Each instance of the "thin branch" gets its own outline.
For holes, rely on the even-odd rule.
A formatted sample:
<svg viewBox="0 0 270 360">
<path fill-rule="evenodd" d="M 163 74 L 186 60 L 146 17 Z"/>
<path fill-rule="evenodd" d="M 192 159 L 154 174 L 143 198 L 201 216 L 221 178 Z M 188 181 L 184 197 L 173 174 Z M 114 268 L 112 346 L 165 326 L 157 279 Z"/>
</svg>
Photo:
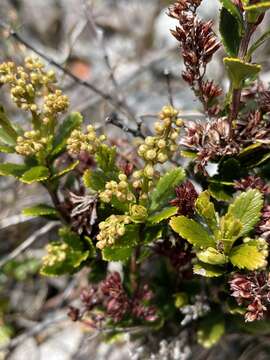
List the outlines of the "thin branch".
<svg viewBox="0 0 270 360">
<path fill-rule="evenodd" d="M 165 69 L 164 72 L 164 76 L 166 77 L 166 81 L 167 85 L 168 93 L 169 102 L 171 106 L 174 106 L 173 96 L 171 82 L 171 75 L 169 70 L 167 69 Z"/>
<path fill-rule="evenodd" d="M 54 221 L 49 223 L 48 223 L 44 226 L 36 231 L 21 244 L 10 253 L 6 256 L 1 259 L 0 262 L 0 268 L 2 267 L 8 262 L 14 259 L 18 256 L 33 244 L 40 236 L 45 234 L 49 232 L 54 227 L 59 225 L 59 221 Z"/>
<path fill-rule="evenodd" d="M 29 221 L 33 220 L 36 217 L 27 217 L 23 215 L 19 214 L 20 215 L 15 215 L 5 218 L 1 220 L 0 221 L 0 230 L 2 230 L 14 225 L 16 225 Z"/>
<path fill-rule="evenodd" d="M 113 112 L 106 118 L 105 123 L 106 124 L 111 124 L 132 135 L 135 137 L 138 137 L 145 138 L 144 134 L 142 132 L 142 128 L 141 130 L 142 124 L 142 122 L 141 121 L 137 121 L 137 129 L 133 129 L 124 124 L 123 120 L 120 119 L 117 113 Z"/>
</svg>

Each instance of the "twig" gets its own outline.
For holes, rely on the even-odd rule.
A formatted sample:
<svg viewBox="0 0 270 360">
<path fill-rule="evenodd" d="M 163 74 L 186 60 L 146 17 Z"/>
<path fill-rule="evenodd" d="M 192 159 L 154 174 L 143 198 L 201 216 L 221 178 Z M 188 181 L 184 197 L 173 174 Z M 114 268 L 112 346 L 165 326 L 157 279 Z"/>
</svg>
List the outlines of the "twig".
<svg viewBox="0 0 270 360">
<path fill-rule="evenodd" d="M 21 244 L 10 253 L 6 256 L 1 259 L 0 262 L 0 268 L 4 266 L 7 262 L 13 260 L 28 248 L 35 242 L 38 237 L 47 233 L 53 228 L 58 225 L 59 225 L 59 221 L 54 221 L 49 223 L 48 223 L 44 226 L 36 231 Z"/>
<path fill-rule="evenodd" d="M 171 106 L 174 106 L 172 90 L 171 81 L 171 75 L 168 69 L 165 69 L 164 72 L 164 76 L 166 77 L 166 81 L 167 85 L 168 93 L 169 102 Z"/>
<path fill-rule="evenodd" d="M 88 81 L 82 80 L 60 64 L 47 55 L 33 46 L 18 33 L 2 21 L 0 21 L 0 26 L 7 30 L 10 36 L 42 58 L 50 64 L 74 80 L 78 84 L 87 88 L 91 90 L 97 94 L 102 98 L 110 103 L 114 107 L 122 111 L 121 112 L 126 114 L 126 109 L 122 102 L 114 98 L 108 93 L 105 92 L 93 84 Z"/>
<path fill-rule="evenodd" d="M 7 350 L 11 350 L 25 341 L 29 338 L 34 336 L 40 333 L 51 326 L 61 322 L 65 320 L 67 320 L 67 315 L 62 315 L 62 314 L 58 316 L 54 314 L 48 319 L 47 319 L 33 327 L 28 331 L 24 332 L 24 333 L 14 338 L 8 343 L 6 345 L 0 346 L 0 351 Z"/>
<path fill-rule="evenodd" d="M 119 128 L 125 132 L 129 133 L 135 137 L 138 137 L 145 138 L 144 134 L 142 133 L 141 128 L 142 122 L 140 121 L 137 122 L 137 129 L 133 129 L 124 124 L 123 120 L 120 119 L 117 113 L 113 112 L 106 118 L 105 123 L 106 124 L 111 124 Z"/>
</svg>

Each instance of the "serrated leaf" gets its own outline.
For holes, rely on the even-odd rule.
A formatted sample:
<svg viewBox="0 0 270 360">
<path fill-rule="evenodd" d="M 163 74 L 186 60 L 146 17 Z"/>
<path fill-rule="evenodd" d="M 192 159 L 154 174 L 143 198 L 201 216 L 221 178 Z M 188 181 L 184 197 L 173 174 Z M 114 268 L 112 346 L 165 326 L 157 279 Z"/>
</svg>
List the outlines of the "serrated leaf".
<svg viewBox="0 0 270 360">
<path fill-rule="evenodd" d="M 229 207 L 227 215 L 228 214 L 234 218 L 239 220 L 243 226 L 242 231 L 241 229 L 240 236 L 248 234 L 254 227 L 260 219 L 261 212 L 263 205 L 263 197 L 260 191 L 252 189 L 237 196 L 233 203 Z"/>
<path fill-rule="evenodd" d="M 131 257 L 133 249 L 130 247 L 114 247 L 112 248 L 106 248 L 102 250 L 102 259 L 106 261 L 126 261 Z"/>
<path fill-rule="evenodd" d="M 224 6 L 221 10 L 220 17 L 220 24 L 219 28 L 222 39 L 222 42 L 228 55 L 233 56 L 237 56 L 239 49 L 241 41 L 241 32 L 239 22 Z"/>
<path fill-rule="evenodd" d="M 18 136 L 17 132 L 16 132 L 8 118 L 2 105 L 0 105 L 0 126 L 3 130 L 13 142 L 13 146 L 14 145 L 16 144 L 16 140 Z"/>
<path fill-rule="evenodd" d="M 214 205 L 210 200 L 210 193 L 207 191 L 203 191 L 199 196 L 196 201 L 195 206 L 197 213 L 203 218 L 210 229 L 214 232 L 217 230 L 218 225 L 218 221 L 217 214 L 215 210 Z"/>
<path fill-rule="evenodd" d="M 183 168 L 177 168 L 168 172 L 160 178 L 154 190 L 150 196 L 150 212 L 155 212 L 163 208 L 168 205 L 169 201 L 171 200 L 175 193 L 175 187 L 181 184 L 185 178 L 185 172 Z"/>
<path fill-rule="evenodd" d="M 231 248 L 236 240 L 241 236 L 243 228 L 243 225 L 240 220 L 229 214 L 228 213 L 220 219 L 220 231 L 216 233 L 217 239 L 222 242 L 224 248 L 224 252 L 227 254 L 231 249 Z"/>
<path fill-rule="evenodd" d="M 264 253 L 258 249 L 258 247 L 254 244 L 244 243 L 246 244 L 243 244 L 233 248 L 230 255 L 230 260 L 232 264 L 240 269 L 255 270 L 262 268 L 266 265 L 266 257 Z"/>
<path fill-rule="evenodd" d="M 75 161 L 77 162 L 72 163 L 64 169 L 55 174 L 51 177 L 51 180 L 55 180 L 60 178 L 73 170 L 78 166 L 79 162 L 80 161 Z"/>
<path fill-rule="evenodd" d="M 210 314 L 207 318 L 200 323 L 197 331 L 197 335 L 198 343 L 204 347 L 205 348 L 210 348 L 220 341 L 220 338 L 224 335 L 225 331 L 225 324 L 224 319 L 221 319 L 219 315 L 215 316 L 215 314 Z"/>
<path fill-rule="evenodd" d="M 0 176 L 13 176 L 18 179 L 30 168 L 27 165 L 23 164 L 4 163 L 2 164 L 0 164 Z"/>
<path fill-rule="evenodd" d="M 233 85 L 234 90 L 235 89 L 240 89 L 243 85 L 245 80 L 249 79 L 250 78 L 255 78 L 261 70 L 261 65 L 247 63 L 243 61 L 238 58 L 224 58 L 224 63 L 227 69 L 229 77 Z"/>
<path fill-rule="evenodd" d="M 211 278 L 214 277 L 218 277 L 224 274 L 225 270 L 220 267 L 212 265 L 199 262 L 200 263 L 195 264 L 193 268 L 193 270 L 194 274 L 202 276 Z"/>
<path fill-rule="evenodd" d="M 82 251 L 83 249 L 83 245 L 79 235 L 70 229 L 70 228 L 66 226 L 59 229 L 59 235 L 63 240 L 68 245 L 75 250 L 79 250 Z"/>
<path fill-rule="evenodd" d="M 95 171 L 88 169 L 84 172 L 83 179 L 84 185 L 85 187 L 96 191 L 103 190 L 105 189 L 106 181 L 106 177 L 103 171 L 101 170 L 97 170 Z"/>
<path fill-rule="evenodd" d="M 116 148 L 114 147 L 109 147 L 108 145 L 102 144 L 97 150 L 96 155 L 95 153 L 95 158 L 101 170 L 103 170 L 105 174 L 117 171 L 116 162 Z"/>
<path fill-rule="evenodd" d="M 197 247 L 202 249 L 206 249 L 210 247 L 215 247 L 215 240 L 206 230 L 201 224 L 195 221 L 184 216 L 178 216 L 180 217 L 175 217 L 170 220 L 170 225 L 175 232 L 185 239 L 191 244 Z"/>
<path fill-rule="evenodd" d="M 171 217 L 177 214 L 178 210 L 178 208 L 176 207 L 171 207 L 163 209 L 161 212 L 160 212 L 153 215 L 148 218 L 147 221 L 153 224 L 158 224 L 164 220 L 166 220 Z"/>
<path fill-rule="evenodd" d="M 22 214 L 26 216 L 50 216 L 57 217 L 58 215 L 58 213 L 56 209 L 52 207 L 45 204 L 38 204 L 38 205 L 31 207 L 23 209 Z"/>
<path fill-rule="evenodd" d="M 23 183 L 31 184 L 34 182 L 38 182 L 43 181 L 48 179 L 50 175 L 49 169 L 47 167 L 43 166 L 35 166 L 28 170 L 21 176 L 20 181 L 25 182 Z"/>
<path fill-rule="evenodd" d="M 204 251 L 199 252 L 196 254 L 199 260 L 204 263 L 214 265 L 223 265 L 227 263 L 228 261 L 228 257 L 220 252 L 214 248 L 209 248 Z"/>
<path fill-rule="evenodd" d="M 59 127 L 56 134 L 53 145 L 53 150 L 51 154 L 52 157 L 54 158 L 58 156 L 65 150 L 67 141 L 71 133 L 74 129 L 79 128 L 83 121 L 83 118 L 81 114 L 77 112 L 73 112 L 67 117 Z"/>
</svg>

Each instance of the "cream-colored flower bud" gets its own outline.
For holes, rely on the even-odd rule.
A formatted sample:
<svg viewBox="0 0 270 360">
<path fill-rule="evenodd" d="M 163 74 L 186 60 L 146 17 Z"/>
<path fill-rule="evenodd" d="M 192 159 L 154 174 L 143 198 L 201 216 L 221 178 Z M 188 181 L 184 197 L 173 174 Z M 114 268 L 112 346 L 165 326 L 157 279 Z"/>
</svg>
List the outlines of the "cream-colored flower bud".
<svg viewBox="0 0 270 360">
<path fill-rule="evenodd" d="M 155 150 L 148 150 L 145 155 L 145 158 L 148 160 L 154 160 L 156 158 L 156 154 L 157 155 Z"/>
<path fill-rule="evenodd" d="M 177 145 L 171 145 L 170 147 L 170 151 L 173 152 L 175 152 L 177 149 L 178 148 Z"/>
<path fill-rule="evenodd" d="M 154 146 L 155 142 L 155 138 L 151 136 L 147 136 L 149 137 L 146 137 L 145 142 L 146 145 L 151 147 Z"/>
<path fill-rule="evenodd" d="M 160 139 L 157 144 L 158 148 L 163 149 L 166 147 L 166 141 L 164 139 Z"/>
<path fill-rule="evenodd" d="M 182 127 L 184 125 L 184 121 L 180 118 L 176 120 L 176 124 L 178 127 Z"/>
<path fill-rule="evenodd" d="M 141 181 L 137 180 L 132 183 L 132 184 L 135 189 L 142 187 L 141 186 Z"/>
<path fill-rule="evenodd" d="M 134 179 L 140 179 L 142 175 L 142 171 L 141 170 L 138 170 L 134 171 L 134 173 L 132 175 Z"/>
<path fill-rule="evenodd" d="M 148 147 L 144 144 L 143 144 L 139 146 L 138 152 L 139 156 L 144 156 L 144 154 L 148 149 Z"/>
<path fill-rule="evenodd" d="M 176 140 L 177 139 L 179 135 L 177 131 L 176 131 L 172 132 L 172 133 L 170 137 L 172 140 Z"/>
<path fill-rule="evenodd" d="M 159 122 L 156 122 L 154 126 L 156 132 L 159 134 L 163 133 L 164 129 L 164 125 Z"/>
<path fill-rule="evenodd" d="M 144 175 L 149 178 L 152 178 L 154 175 L 154 170 L 153 166 L 148 164 L 144 169 Z"/>
<path fill-rule="evenodd" d="M 165 127 L 167 127 L 171 126 L 172 121 L 171 120 L 170 118 L 164 118 L 164 121 L 163 119 Z"/>
<path fill-rule="evenodd" d="M 157 158 L 160 163 L 165 163 L 168 159 L 168 157 L 166 153 L 161 152 L 161 153 L 158 154 L 158 158 Z"/>
<path fill-rule="evenodd" d="M 120 173 L 118 177 L 120 181 L 126 181 L 127 180 L 127 176 L 125 174 L 121 173 L 121 175 Z"/>
</svg>

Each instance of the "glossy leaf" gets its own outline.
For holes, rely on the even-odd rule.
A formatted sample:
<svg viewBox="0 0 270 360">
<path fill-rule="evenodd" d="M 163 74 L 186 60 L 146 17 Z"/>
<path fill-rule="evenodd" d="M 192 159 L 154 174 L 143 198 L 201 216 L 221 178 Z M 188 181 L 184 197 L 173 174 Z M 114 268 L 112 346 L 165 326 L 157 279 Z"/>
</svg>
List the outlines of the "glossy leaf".
<svg viewBox="0 0 270 360">
<path fill-rule="evenodd" d="M 177 214 L 178 210 L 178 208 L 176 207 L 170 207 L 164 209 L 160 212 L 153 215 L 148 218 L 148 222 L 152 223 L 153 224 L 157 224 L 163 221 L 164 220 L 166 220 Z"/>
<path fill-rule="evenodd" d="M 221 10 L 220 17 L 220 24 L 219 28 L 222 39 L 222 42 L 228 55 L 235 57 L 238 55 L 240 45 L 241 41 L 241 31 L 239 27 L 239 22 L 236 17 L 231 14 L 224 6 Z"/>
<path fill-rule="evenodd" d="M 30 168 L 27 165 L 23 164 L 4 163 L 2 164 L 0 164 L 0 176 L 13 176 L 18 179 Z"/>
<path fill-rule="evenodd" d="M 245 80 L 256 77 L 259 73 L 261 70 L 261 65 L 247 63 L 237 58 L 224 58 L 224 63 L 228 71 L 228 74 L 231 81 L 233 85 L 234 89 L 240 89 L 243 85 Z"/>
<path fill-rule="evenodd" d="M 43 181 L 48 179 L 50 175 L 49 170 L 47 167 L 43 166 L 35 166 L 25 172 L 19 180 L 25 183 L 30 184 L 37 182 Z"/>
<path fill-rule="evenodd" d="M 221 267 L 203 263 L 202 262 L 196 263 L 193 268 L 193 270 L 194 274 L 210 278 L 217 277 L 218 277 L 224 274 L 225 271 L 221 268 Z"/>
<path fill-rule="evenodd" d="M 254 244 L 244 243 L 246 244 L 243 244 L 233 248 L 230 255 L 230 260 L 232 264 L 240 269 L 255 270 L 259 269 L 265 266 L 266 264 L 266 256 L 263 252 L 259 250 L 258 246 Z"/>
<path fill-rule="evenodd" d="M 175 193 L 175 187 L 181 184 L 185 178 L 185 173 L 184 169 L 180 168 L 176 168 L 168 172 L 160 178 L 155 188 L 150 197 L 150 212 L 155 212 L 163 208 L 168 205 L 169 201 L 171 200 Z"/>
<path fill-rule="evenodd" d="M 56 209 L 52 207 L 45 204 L 38 204 L 38 205 L 31 207 L 23 209 L 22 214 L 26 216 L 50 216 L 57 217 L 58 213 Z"/>
<path fill-rule="evenodd" d="M 180 217 L 175 217 L 170 220 L 170 225 L 175 232 L 185 239 L 191 244 L 197 247 L 202 249 L 206 249 L 210 247 L 215 247 L 215 243 L 214 239 L 206 230 L 201 224 L 195 221 L 184 216 L 178 216 Z"/>
<path fill-rule="evenodd" d="M 234 218 L 240 221 L 243 227 L 240 233 L 240 237 L 241 236 L 248 234 L 254 227 L 260 219 L 261 212 L 263 205 L 263 197 L 260 191 L 253 189 L 239 195 L 229 207 L 228 214 Z"/>
<path fill-rule="evenodd" d="M 214 232 L 217 230 L 218 226 L 218 220 L 214 205 L 210 200 L 210 193 L 207 191 L 203 191 L 199 196 L 195 204 L 195 207 L 198 214 L 203 218 L 210 229 Z"/>
<path fill-rule="evenodd" d="M 201 262 L 213 265 L 223 265 L 227 263 L 228 261 L 228 257 L 221 253 L 217 250 L 214 248 L 209 248 L 205 250 L 200 252 L 199 252 L 196 254 L 198 258 Z"/>
</svg>

